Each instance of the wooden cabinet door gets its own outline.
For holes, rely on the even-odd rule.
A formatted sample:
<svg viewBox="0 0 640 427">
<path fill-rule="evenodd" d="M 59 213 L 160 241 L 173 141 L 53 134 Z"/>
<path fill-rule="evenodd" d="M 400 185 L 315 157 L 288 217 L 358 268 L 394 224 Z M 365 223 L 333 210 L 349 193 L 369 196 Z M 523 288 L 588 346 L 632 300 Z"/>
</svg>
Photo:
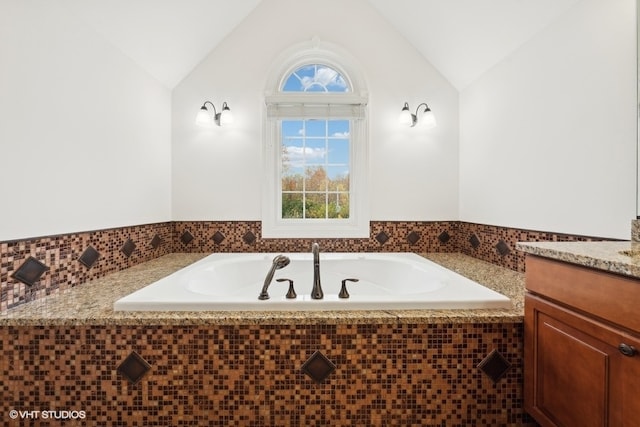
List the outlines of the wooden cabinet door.
<svg viewBox="0 0 640 427">
<path fill-rule="evenodd" d="M 635 337 L 624 334 L 618 338 L 618 352 L 612 361 L 611 370 L 612 383 L 610 389 L 610 412 L 611 426 L 634 427 L 640 425 L 640 356 L 638 352 L 640 349 L 640 340 Z M 622 344 L 626 345 L 625 354 L 619 350 L 619 346 Z M 627 353 L 631 346 L 635 351 L 631 354 Z"/>
<path fill-rule="evenodd" d="M 577 426 L 586 427 L 619 426 L 623 427 L 637 425 L 640 414 L 640 356 L 624 356 L 617 347 L 624 342 L 628 347 L 640 348 L 635 337 L 528 294 L 525 298 L 525 408 L 543 426 Z"/>
<path fill-rule="evenodd" d="M 542 301 L 528 296 L 526 303 L 526 310 L 531 323 L 525 331 L 525 386 L 525 408 L 544 426 L 563 426 L 600 427 L 608 425 L 608 401 L 609 397 L 611 346 L 592 337 L 569 323 L 555 310 Z"/>
</svg>

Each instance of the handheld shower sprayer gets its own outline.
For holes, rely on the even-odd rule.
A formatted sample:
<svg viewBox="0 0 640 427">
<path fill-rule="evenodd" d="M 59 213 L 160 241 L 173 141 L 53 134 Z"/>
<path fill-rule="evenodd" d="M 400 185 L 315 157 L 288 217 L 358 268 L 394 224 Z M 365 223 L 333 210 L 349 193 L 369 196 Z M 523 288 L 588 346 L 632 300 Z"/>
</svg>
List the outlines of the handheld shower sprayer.
<svg viewBox="0 0 640 427">
<path fill-rule="evenodd" d="M 272 265 L 270 269 L 265 278 L 264 284 L 261 292 L 258 298 L 261 300 L 269 299 L 268 288 L 272 280 L 276 270 L 281 269 L 285 267 L 290 264 L 290 260 L 287 256 L 281 255 L 277 255 L 273 260 Z"/>
</svg>

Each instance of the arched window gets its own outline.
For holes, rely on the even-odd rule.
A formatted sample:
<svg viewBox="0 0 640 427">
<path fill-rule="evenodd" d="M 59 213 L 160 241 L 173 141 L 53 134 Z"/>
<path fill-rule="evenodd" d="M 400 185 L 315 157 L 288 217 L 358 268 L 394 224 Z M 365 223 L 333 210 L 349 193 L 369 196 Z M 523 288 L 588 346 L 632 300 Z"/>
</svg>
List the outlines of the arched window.
<svg viewBox="0 0 640 427">
<path fill-rule="evenodd" d="M 366 99 L 344 64 L 349 61 L 338 62 L 335 50 L 324 50 L 316 47 L 294 54 L 289 63 L 280 68 L 276 87 L 268 88 L 266 98 L 265 166 L 267 173 L 263 202 L 263 237 L 368 237 L 369 231 L 367 179 Z"/>
</svg>

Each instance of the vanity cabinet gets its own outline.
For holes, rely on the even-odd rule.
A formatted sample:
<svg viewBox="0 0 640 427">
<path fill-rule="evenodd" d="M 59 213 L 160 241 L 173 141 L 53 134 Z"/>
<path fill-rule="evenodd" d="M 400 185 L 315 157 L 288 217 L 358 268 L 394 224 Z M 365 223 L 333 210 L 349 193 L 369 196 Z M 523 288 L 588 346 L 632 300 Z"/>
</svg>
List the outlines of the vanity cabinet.
<svg viewBox="0 0 640 427">
<path fill-rule="evenodd" d="M 528 255 L 526 267 L 525 326 L 525 409 L 543 426 L 589 427 L 594 426 L 628 427 L 640 425 L 640 302 L 640 280 L 539 257 Z"/>
</svg>

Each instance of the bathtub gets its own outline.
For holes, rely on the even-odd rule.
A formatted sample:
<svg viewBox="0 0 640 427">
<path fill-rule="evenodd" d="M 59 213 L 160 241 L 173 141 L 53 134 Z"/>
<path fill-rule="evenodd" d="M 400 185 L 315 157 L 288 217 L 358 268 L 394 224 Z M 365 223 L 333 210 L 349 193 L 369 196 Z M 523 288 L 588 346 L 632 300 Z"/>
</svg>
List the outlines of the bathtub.
<svg viewBox="0 0 640 427">
<path fill-rule="evenodd" d="M 313 276 L 313 259 L 311 253 L 288 253 L 290 264 L 276 271 L 268 290 L 270 299 L 258 300 L 265 278 L 277 253 L 215 253 L 114 302 L 114 311 L 216 311 L 220 310 L 245 311 L 348 310 L 423 309 L 493 309 L 512 308 L 509 298 L 422 257 L 412 253 L 320 253 L 320 276 L 325 298 L 319 300 L 311 299 Z M 296 299 L 286 298 L 288 282 L 276 282 L 279 277 L 294 280 Z M 342 280 L 347 278 L 359 281 L 347 283 L 349 299 L 339 298 Z"/>
</svg>

